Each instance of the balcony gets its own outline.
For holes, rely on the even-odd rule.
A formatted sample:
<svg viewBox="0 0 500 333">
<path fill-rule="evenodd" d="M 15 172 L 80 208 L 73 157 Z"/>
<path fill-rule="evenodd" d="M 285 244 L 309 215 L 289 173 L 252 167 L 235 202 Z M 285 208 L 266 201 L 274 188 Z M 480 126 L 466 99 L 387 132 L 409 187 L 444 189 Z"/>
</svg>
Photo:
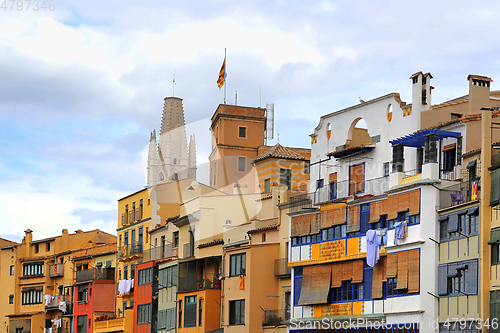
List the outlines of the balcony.
<svg viewBox="0 0 500 333">
<path fill-rule="evenodd" d="M 145 262 L 153 260 L 158 260 L 176 257 L 178 256 L 178 248 L 173 248 L 173 244 L 165 244 L 164 246 L 154 247 L 144 251 L 143 261 Z"/>
<path fill-rule="evenodd" d="M 65 302 L 66 304 L 66 310 L 65 314 L 67 315 L 72 313 L 72 309 L 71 307 L 72 303 L 72 299 L 71 296 L 67 295 L 60 295 L 56 296 L 53 296 L 53 297 L 48 304 L 49 305 L 45 305 L 45 307 L 46 311 L 51 310 L 58 310 L 59 308 L 60 302 Z"/>
<path fill-rule="evenodd" d="M 450 186 L 441 189 L 439 193 L 439 209 L 444 209 L 466 203 L 479 200 L 480 196 L 480 192 L 481 188 L 480 179 L 477 179 L 473 182 L 465 181 L 459 182 Z"/>
<path fill-rule="evenodd" d="M 274 275 L 278 278 L 290 278 L 291 276 L 291 267 L 288 267 L 288 258 L 283 258 L 281 259 L 276 259 L 275 262 L 274 271 Z"/>
<path fill-rule="evenodd" d="M 121 317 L 123 318 L 119 318 L 104 320 L 95 320 L 94 323 L 94 331 L 97 332 L 107 332 L 124 331 L 125 327 L 125 318 Z"/>
<path fill-rule="evenodd" d="M 265 310 L 263 317 L 263 321 L 262 325 L 265 327 L 266 326 L 277 326 L 282 325 L 291 318 L 291 313 L 290 309 L 280 309 L 276 310 Z"/>
<path fill-rule="evenodd" d="M 79 271 L 76 272 L 76 283 L 87 281 L 96 280 L 114 280 L 115 278 L 115 269 L 113 268 L 96 268 L 94 269 L 90 269 Z"/>
<path fill-rule="evenodd" d="M 142 256 L 143 252 L 143 244 L 129 244 L 118 248 L 118 259 L 124 258 L 135 255 L 139 255 Z"/>
<path fill-rule="evenodd" d="M 183 245 L 183 259 L 191 257 L 195 256 L 194 255 L 194 244 L 191 243 L 191 242 Z"/>
<path fill-rule="evenodd" d="M 64 275 L 64 265 L 62 264 L 57 264 L 49 266 L 49 271 L 50 277 L 59 277 Z"/>
<path fill-rule="evenodd" d="M 178 281 L 178 292 L 187 292 L 206 289 L 221 289 L 221 282 L 219 279 L 219 274 L 212 274 L 208 273 L 203 275 L 196 274 L 185 276 L 179 276 Z"/>
<path fill-rule="evenodd" d="M 122 213 L 121 222 L 122 226 L 133 222 L 142 220 L 143 216 L 143 210 L 142 206 L 131 210 L 124 213 Z"/>
</svg>

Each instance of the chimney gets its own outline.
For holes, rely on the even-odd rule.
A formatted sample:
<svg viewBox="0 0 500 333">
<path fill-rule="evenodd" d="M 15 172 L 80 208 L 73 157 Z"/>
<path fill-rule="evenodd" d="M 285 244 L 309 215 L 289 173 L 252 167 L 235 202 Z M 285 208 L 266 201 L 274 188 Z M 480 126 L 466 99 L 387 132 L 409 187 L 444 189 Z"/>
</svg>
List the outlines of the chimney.
<svg viewBox="0 0 500 333">
<path fill-rule="evenodd" d="M 25 242 L 26 244 L 30 244 L 32 242 L 33 238 L 32 232 L 34 232 L 30 229 L 28 229 L 24 231 L 25 233 Z"/>
<path fill-rule="evenodd" d="M 416 131 L 420 129 L 420 112 L 422 111 L 429 110 L 431 103 L 431 91 L 433 88 L 430 83 L 431 79 L 433 78 L 430 72 L 424 74 L 420 71 L 411 76 L 410 78 L 412 81 L 412 109 L 411 113 L 412 119 L 412 130 Z"/>
<path fill-rule="evenodd" d="M 476 114 L 481 112 L 480 109 L 488 106 L 490 95 L 490 82 L 492 82 L 491 78 L 485 76 L 475 75 L 470 75 L 466 78 L 469 82 L 469 93 L 468 114 Z"/>
</svg>

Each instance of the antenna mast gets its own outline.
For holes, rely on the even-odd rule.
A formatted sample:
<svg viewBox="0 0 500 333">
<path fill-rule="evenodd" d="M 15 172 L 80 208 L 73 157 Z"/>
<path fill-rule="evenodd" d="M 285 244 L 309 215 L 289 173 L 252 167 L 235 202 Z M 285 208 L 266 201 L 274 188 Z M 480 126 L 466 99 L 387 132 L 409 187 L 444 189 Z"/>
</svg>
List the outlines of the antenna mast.
<svg viewBox="0 0 500 333">
<path fill-rule="evenodd" d="M 175 83 L 176 85 L 175 80 L 175 71 L 174 69 L 173 78 L 173 92 L 172 97 L 176 96 L 175 95 Z"/>
</svg>

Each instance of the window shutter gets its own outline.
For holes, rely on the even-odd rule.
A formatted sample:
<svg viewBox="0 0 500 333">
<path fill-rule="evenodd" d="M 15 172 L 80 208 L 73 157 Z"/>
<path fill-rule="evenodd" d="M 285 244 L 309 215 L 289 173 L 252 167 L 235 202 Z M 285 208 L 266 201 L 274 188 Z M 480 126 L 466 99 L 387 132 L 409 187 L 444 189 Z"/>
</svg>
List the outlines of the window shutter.
<svg viewBox="0 0 500 333">
<path fill-rule="evenodd" d="M 352 276 L 352 283 L 362 283 L 363 281 L 363 273 L 364 263 L 362 259 L 361 260 L 357 260 L 353 261 L 353 266 L 352 271 L 353 269 Z"/>
<path fill-rule="evenodd" d="M 447 264 L 443 264 L 438 266 L 438 295 L 447 295 L 447 292 L 448 268 Z"/>
<path fill-rule="evenodd" d="M 351 261 L 345 261 L 343 262 L 342 273 L 342 281 L 347 281 L 352 279 L 353 275 L 353 262 Z"/>
<path fill-rule="evenodd" d="M 491 229 L 490 238 L 490 242 L 489 240 L 488 244 L 496 244 L 500 243 L 500 227 L 498 228 Z"/>
<path fill-rule="evenodd" d="M 398 264 L 398 254 L 396 253 L 389 253 L 387 256 L 387 265 L 386 278 L 394 278 L 397 276 Z"/>
<path fill-rule="evenodd" d="M 354 206 L 349 206 L 349 220 L 347 226 L 347 233 L 354 232 L 356 232 L 360 230 L 360 208 L 359 204 Z"/>
<path fill-rule="evenodd" d="M 389 220 L 396 219 L 398 216 L 398 195 L 393 195 L 388 197 L 387 210 L 387 219 Z"/>
<path fill-rule="evenodd" d="M 300 222 L 301 216 L 293 216 L 291 219 L 291 237 L 296 237 L 300 235 L 301 221 Z"/>
<path fill-rule="evenodd" d="M 403 252 L 398 252 L 398 258 L 397 281 L 397 285 L 396 289 L 407 289 L 408 287 L 408 251 L 401 251 Z"/>
<path fill-rule="evenodd" d="M 386 200 L 380 200 L 379 203 L 379 214 L 382 215 L 387 215 L 388 213 L 388 199 L 384 199 Z"/>
<path fill-rule="evenodd" d="M 346 223 L 347 219 L 346 218 L 347 207 L 346 206 L 332 210 L 334 211 L 334 216 L 333 225 L 337 225 Z"/>
<path fill-rule="evenodd" d="M 500 194 L 500 169 L 498 169 L 491 172 L 491 187 L 490 206 L 494 206 L 499 204 Z"/>
<path fill-rule="evenodd" d="M 456 232 L 458 229 L 458 216 L 457 214 L 453 214 L 449 216 L 448 225 L 448 232 Z"/>
<path fill-rule="evenodd" d="M 342 280 L 343 264 L 342 262 L 332 263 L 331 282 L 331 288 L 340 288 L 342 285 Z"/>
<path fill-rule="evenodd" d="M 410 192 L 409 205 L 409 216 L 421 214 L 420 213 L 420 202 L 421 194 L 420 196 L 421 190 L 419 189 Z"/>
<path fill-rule="evenodd" d="M 420 268 L 420 249 L 409 250 L 408 267 L 408 293 L 419 293 Z"/>
<path fill-rule="evenodd" d="M 379 222 L 380 218 L 379 208 L 380 204 L 380 201 L 375 201 L 370 203 L 370 223 L 375 223 Z"/>
<path fill-rule="evenodd" d="M 330 263 L 325 265 L 319 265 L 307 266 L 303 268 L 302 288 L 298 304 L 300 305 L 319 304 L 323 304 L 327 303 L 327 300 L 330 289 L 331 281 L 331 267 Z"/>
<path fill-rule="evenodd" d="M 321 212 L 321 220 L 320 225 L 321 223 L 321 229 L 323 229 L 331 227 L 333 225 L 334 217 L 334 210 L 327 210 Z"/>
<path fill-rule="evenodd" d="M 303 215 L 302 217 L 302 221 L 300 235 L 301 236 L 309 235 L 311 230 L 311 214 L 307 214 L 309 215 Z"/>
<path fill-rule="evenodd" d="M 310 233 L 312 234 L 316 234 L 320 232 L 321 224 L 321 213 L 317 213 L 315 214 L 311 214 L 309 215 L 310 223 Z"/>
<path fill-rule="evenodd" d="M 386 257 L 381 257 L 377 264 L 375 264 L 373 268 L 372 289 L 372 298 L 375 299 L 381 299 L 383 296 L 383 291 L 382 293 L 383 285 L 383 273 L 385 269 L 386 261 Z"/>
<path fill-rule="evenodd" d="M 398 212 L 403 212 L 408 210 L 410 205 L 409 201 L 410 199 L 410 192 L 403 192 L 405 193 L 400 193 L 398 196 Z"/>
<path fill-rule="evenodd" d="M 467 263 L 468 266 L 467 271 L 467 294 L 472 295 L 476 295 L 478 292 L 478 260 L 476 259 L 468 262 Z"/>
</svg>

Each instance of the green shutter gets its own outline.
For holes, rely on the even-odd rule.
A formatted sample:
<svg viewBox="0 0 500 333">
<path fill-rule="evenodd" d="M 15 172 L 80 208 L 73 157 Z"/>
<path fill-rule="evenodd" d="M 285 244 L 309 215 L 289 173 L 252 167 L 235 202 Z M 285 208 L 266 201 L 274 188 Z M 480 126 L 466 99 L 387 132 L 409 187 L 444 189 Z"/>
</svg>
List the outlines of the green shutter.
<svg viewBox="0 0 500 333">
<path fill-rule="evenodd" d="M 491 228 L 490 241 L 487 243 L 490 244 L 496 244 L 500 243 L 500 227 L 492 229 Z"/>
<path fill-rule="evenodd" d="M 491 172 L 491 187 L 490 206 L 494 206 L 499 204 L 500 194 L 500 169 L 498 169 Z"/>
<path fill-rule="evenodd" d="M 445 264 L 438 266 L 438 295 L 447 295 L 447 284 L 448 266 Z"/>
</svg>

